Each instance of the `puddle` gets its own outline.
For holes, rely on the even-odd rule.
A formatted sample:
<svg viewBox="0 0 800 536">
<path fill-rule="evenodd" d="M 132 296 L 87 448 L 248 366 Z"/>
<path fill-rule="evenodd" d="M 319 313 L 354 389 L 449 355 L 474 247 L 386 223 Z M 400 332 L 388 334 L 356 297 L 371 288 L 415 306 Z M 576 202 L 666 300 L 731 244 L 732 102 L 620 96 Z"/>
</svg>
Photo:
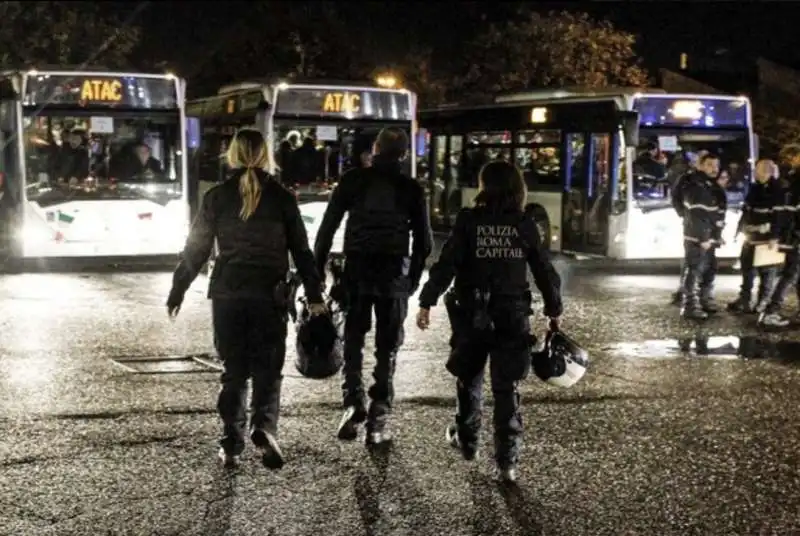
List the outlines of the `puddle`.
<svg viewBox="0 0 800 536">
<path fill-rule="evenodd" d="M 640 359 L 669 359 L 691 357 L 703 357 L 719 359 L 766 359 L 777 360 L 790 364 L 800 364 L 800 341 L 792 341 L 772 340 L 765 337 L 751 336 L 698 336 L 676 339 L 665 339 L 636 342 L 620 343 L 603 347 L 605 351 L 617 357 Z"/>
<path fill-rule="evenodd" d="M 164 374 L 217 372 L 221 368 L 209 354 L 201 354 L 200 355 L 176 356 L 132 357 L 128 358 L 124 357 L 111 359 L 113 362 L 123 368 L 126 372 L 138 374 Z"/>
</svg>

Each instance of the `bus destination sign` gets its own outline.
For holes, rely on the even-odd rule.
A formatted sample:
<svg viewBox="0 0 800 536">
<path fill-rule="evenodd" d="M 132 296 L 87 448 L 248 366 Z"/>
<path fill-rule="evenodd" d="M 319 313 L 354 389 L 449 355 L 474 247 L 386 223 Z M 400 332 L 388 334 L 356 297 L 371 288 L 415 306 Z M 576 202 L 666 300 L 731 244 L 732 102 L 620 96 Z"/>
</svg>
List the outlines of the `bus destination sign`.
<svg viewBox="0 0 800 536">
<path fill-rule="evenodd" d="M 23 104 L 27 106 L 60 105 L 72 105 L 84 107 L 105 107 L 156 109 L 168 109 L 177 108 L 177 91 L 174 79 L 127 76 L 112 77 L 106 76 L 32 75 L 28 77 Z"/>
<path fill-rule="evenodd" d="M 290 88 L 279 91 L 276 99 L 276 114 L 284 116 L 319 118 L 396 120 L 407 121 L 412 119 L 410 97 L 406 92 L 394 92 L 365 89 L 346 90 L 342 89 Z"/>
<path fill-rule="evenodd" d="M 634 103 L 634 109 L 639 113 L 641 126 L 685 127 L 708 128 L 742 128 L 749 126 L 749 116 L 748 101 L 744 99 L 727 99 L 704 96 L 691 97 L 659 97 L 650 96 L 638 98 Z"/>
</svg>

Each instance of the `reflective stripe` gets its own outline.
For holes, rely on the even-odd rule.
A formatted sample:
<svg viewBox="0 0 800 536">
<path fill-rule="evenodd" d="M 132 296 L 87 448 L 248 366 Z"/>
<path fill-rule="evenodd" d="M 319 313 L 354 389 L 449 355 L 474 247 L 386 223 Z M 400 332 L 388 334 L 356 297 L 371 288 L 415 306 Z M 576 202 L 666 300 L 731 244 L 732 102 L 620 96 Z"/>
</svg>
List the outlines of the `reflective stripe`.
<svg viewBox="0 0 800 536">
<path fill-rule="evenodd" d="M 715 206 L 711 206 L 700 204 L 690 204 L 685 202 L 684 207 L 689 210 L 699 209 L 711 212 L 716 212 L 719 207 Z"/>
<path fill-rule="evenodd" d="M 694 237 L 686 236 L 684 236 L 684 240 L 687 241 L 695 243 L 702 243 L 700 240 Z M 714 243 L 718 243 L 719 241 L 718 240 L 713 238 L 710 238 L 706 241 Z"/>
<path fill-rule="evenodd" d="M 772 207 L 768 208 L 753 208 L 752 211 L 756 213 L 763 214 L 771 212 L 778 209 L 777 207 Z"/>
<path fill-rule="evenodd" d="M 771 223 L 765 223 L 760 225 L 744 225 L 742 229 L 746 232 L 763 233 L 769 232 L 771 228 Z"/>
</svg>

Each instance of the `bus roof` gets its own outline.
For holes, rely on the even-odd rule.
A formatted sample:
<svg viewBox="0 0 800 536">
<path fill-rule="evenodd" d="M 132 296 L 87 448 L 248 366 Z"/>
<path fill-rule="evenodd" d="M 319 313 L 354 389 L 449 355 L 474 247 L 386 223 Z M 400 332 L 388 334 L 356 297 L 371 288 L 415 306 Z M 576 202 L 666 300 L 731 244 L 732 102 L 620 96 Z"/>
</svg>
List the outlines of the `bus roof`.
<svg viewBox="0 0 800 536">
<path fill-rule="evenodd" d="M 665 90 L 657 88 L 618 87 L 598 88 L 594 89 L 578 87 L 569 87 L 565 88 L 551 88 L 500 94 L 495 99 L 496 103 L 525 101 L 534 100 L 543 100 L 554 99 L 596 97 L 606 97 L 611 98 L 621 96 L 633 96 L 639 94 L 666 94 Z"/>
<path fill-rule="evenodd" d="M 351 81 L 314 79 L 302 80 L 296 79 L 289 81 L 282 80 L 270 77 L 264 78 L 256 78 L 225 85 L 218 90 L 217 94 L 222 95 L 270 87 L 279 86 L 289 88 L 336 88 L 358 90 L 382 91 L 399 93 L 410 91 L 400 88 L 384 88 L 371 83 L 367 81 Z"/>
<path fill-rule="evenodd" d="M 568 88 L 538 90 L 501 95 L 495 98 L 495 103 L 499 104 L 514 103 L 541 103 L 607 100 L 642 97 L 655 98 L 700 99 L 721 100 L 738 100 L 750 103 L 746 96 L 713 94 L 675 93 L 671 93 L 659 88 L 637 88 L 611 87 L 596 89 Z"/>
<path fill-rule="evenodd" d="M 56 69 L 50 70 L 51 69 L 43 70 L 36 69 L 22 70 L 7 70 L 2 72 L 3 76 L 19 75 L 26 76 L 95 76 L 100 75 L 114 77 L 130 77 L 145 78 L 164 79 L 168 80 L 173 79 L 178 79 L 175 75 L 167 73 L 144 73 L 132 72 L 110 71 L 102 69 L 94 69 L 86 68 L 78 71 L 62 70 Z M 59 68 L 64 70 L 64 67 Z"/>
</svg>

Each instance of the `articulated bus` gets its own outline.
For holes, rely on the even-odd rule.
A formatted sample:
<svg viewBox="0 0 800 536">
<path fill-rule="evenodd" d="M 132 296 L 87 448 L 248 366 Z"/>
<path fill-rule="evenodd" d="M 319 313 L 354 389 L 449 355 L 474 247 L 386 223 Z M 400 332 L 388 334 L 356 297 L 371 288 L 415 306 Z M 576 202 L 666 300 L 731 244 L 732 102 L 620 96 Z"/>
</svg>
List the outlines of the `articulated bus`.
<svg viewBox="0 0 800 536">
<path fill-rule="evenodd" d="M 682 222 L 671 206 L 670 185 L 693 164 L 700 151 L 710 151 L 721 157 L 721 168 L 730 175 L 728 196 L 729 204 L 724 237 L 727 243 L 717 251 L 720 258 L 733 259 L 739 256 L 739 246 L 733 243 L 734 227 L 750 181 L 756 153 L 749 99 L 737 96 L 668 94 L 659 90 L 617 89 L 602 91 L 540 91 L 498 97 L 493 105 L 465 108 L 446 106 L 420 112 L 420 125 L 428 140 L 428 175 L 432 220 L 436 226 L 450 227 L 459 208 L 471 204 L 477 192 L 477 172 L 486 161 L 501 158 L 515 163 L 523 170 L 529 191 L 528 196 L 546 246 L 555 251 L 633 260 L 677 259 L 683 257 Z"/>
<path fill-rule="evenodd" d="M 171 75 L 108 72 L 34 71 L 0 73 L 0 163 L 3 203 L 4 254 L 14 259 L 49 258 L 140 258 L 170 256 L 173 260 L 184 244 L 189 224 L 184 98 L 185 82 Z"/>
<path fill-rule="evenodd" d="M 287 159 L 286 152 L 314 160 L 313 176 L 304 176 L 304 183 L 288 183 L 285 176 L 281 177 L 285 184 L 295 190 L 312 241 L 332 189 L 341 175 L 353 165 L 354 159 L 359 157 L 354 148 L 369 148 L 380 130 L 385 127 L 396 126 L 406 130 L 412 143 L 412 152 L 416 147 L 416 95 L 408 90 L 328 83 L 274 83 L 255 81 L 225 86 L 215 96 L 190 100 L 187 105 L 190 130 L 190 147 L 197 147 L 191 158 L 192 175 L 198 184 L 194 206 L 210 187 L 224 179 L 227 173 L 224 154 L 234 132 L 241 127 L 256 128 L 265 136 L 279 166 Z M 407 160 L 409 176 L 416 176 L 416 160 L 412 157 Z M 340 232 L 334 248 L 342 241 Z M 282 174 L 281 169 L 273 169 L 272 173 Z M 307 147 L 299 148 L 304 141 Z"/>
</svg>

